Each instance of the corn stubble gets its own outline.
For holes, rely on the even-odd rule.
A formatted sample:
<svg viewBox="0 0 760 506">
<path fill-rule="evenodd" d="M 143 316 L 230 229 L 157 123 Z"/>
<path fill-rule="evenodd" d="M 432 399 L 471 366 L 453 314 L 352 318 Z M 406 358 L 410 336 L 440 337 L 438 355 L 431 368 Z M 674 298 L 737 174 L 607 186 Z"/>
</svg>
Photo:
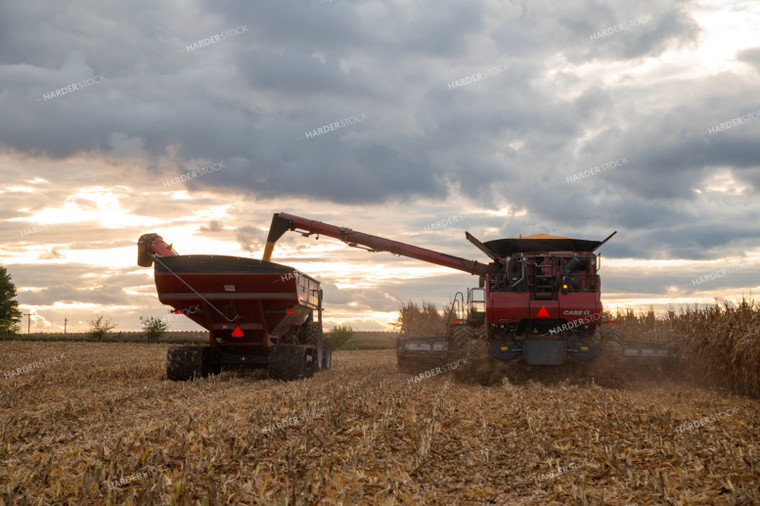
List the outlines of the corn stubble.
<svg viewBox="0 0 760 506">
<path fill-rule="evenodd" d="M 705 370 L 711 378 L 743 395 L 714 387 L 695 387 L 676 374 L 615 386 L 574 382 L 564 378 L 515 384 L 504 378 L 489 386 L 459 381 L 452 372 L 414 383 L 396 368 L 394 351 L 336 352 L 333 370 L 310 379 L 284 383 L 266 379 L 261 373 L 226 371 L 219 376 L 179 383 L 163 380 L 166 344 L 4 342 L 0 373 L 64 351 L 68 360 L 1 381 L 0 428 L 1 441 L 0 502 L 7 504 L 571 504 L 751 504 L 760 502 L 756 478 L 760 473 L 760 405 L 758 401 L 758 308 L 749 303 L 735 307 L 713 307 L 655 320 L 648 329 L 624 324 L 624 332 L 651 338 L 656 332 L 679 343 L 681 353 L 692 358 L 687 368 Z M 266 434 L 262 429 L 295 417 L 296 421 Z M 714 418 L 685 431 L 677 428 L 707 417 Z M 140 476 L 120 486 L 119 479 Z"/>
</svg>

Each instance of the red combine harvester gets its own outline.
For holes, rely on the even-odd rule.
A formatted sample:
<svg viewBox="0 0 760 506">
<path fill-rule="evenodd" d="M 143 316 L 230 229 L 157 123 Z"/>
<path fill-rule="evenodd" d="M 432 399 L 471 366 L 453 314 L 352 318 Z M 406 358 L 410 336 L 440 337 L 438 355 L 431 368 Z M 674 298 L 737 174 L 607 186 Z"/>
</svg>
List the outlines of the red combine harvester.
<svg viewBox="0 0 760 506">
<path fill-rule="evenodd" d="M 470 355 L 474 347 L 486 344 L 489 355 L 505 361 L 520 358 L 527 364 L 542 365 L 556 365 L 564 363 L 569 356 L 579 360 L 589 360 L 601 354 L 602 345 L 611 333 L 597 331 L 602 324 L 601 282 L 598 273 L 600 258 L 594 253 L 617 232 L 602 241 L 585 240 L 541 234 L 527 237 L 494 240 L 482 243 L 467 232 L 465 237 L 492 260 L 487 264 L 442 253 L 284 213 L 278 213 L 273 217 L 263 258 L 268 262 L 277 240 L 288 230 L 300 231 L 305 237 L 314 234 L 338 239 L 353 247 L 363 247 L 371 252 L 385 251 L 460 270 L 479 277 L 479 287 L 468 289 L 466 298 L 461 292 L 456 295 L 452 304 L 447 334 L 443 336 L 406 336 L 398 339 L 397 355 L 400 366 L 412 366 Z M 641 355 L 640 351 L 633 350 L 631 354 Z"/>
<path fill-rule="evenodd" d="M 177 346 L 169 348 L 167 356 L 167 377 L 172 380 L 183 380 L 220 372 L 222 366 L 268 367 L 269 378 L 285 380 L 311 377 L 315 372 L 331 368 L 331 343 L 322 333 L 322 291 L 318 281 L 288 266 L 247 258 L 212 255 L 180 255 L 157 234 L 145 234 L 138 240 L 138 266 L 147 267 L 154 265 L 155 282 L 160 302 L 174 307 L 174 313 L 182 313 L 209 331 L 209 346 Z"/>
</svg>

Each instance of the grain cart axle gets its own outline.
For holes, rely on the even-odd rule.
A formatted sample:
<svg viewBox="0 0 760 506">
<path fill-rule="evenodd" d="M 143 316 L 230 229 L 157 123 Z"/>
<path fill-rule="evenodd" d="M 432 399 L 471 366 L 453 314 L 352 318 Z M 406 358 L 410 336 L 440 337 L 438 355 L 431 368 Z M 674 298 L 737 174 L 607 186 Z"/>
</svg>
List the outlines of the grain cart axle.
<svg viewBox="0 0 760 506">
<path fill-rule="evenodd" d="M 322 333 L 322 291 L 318 281 L 288 266 L 248 258 L 213 255 L 180 255 L 157 234 L 145 234 L 138 240 L 138 265 L 145 267 L 154 266 L 154 277 L 159 300 L 173 308 L 172 313 L 182 313 L 209 331 L 209 346 L 178 346 L 169 348 L 167 358 L 167 377 L 172 380 L 183 380 L 219 372 L 223 366 L 268 368 L 269 377 L 284 380 L 303 378 L 331 367 L 331 346 L 329 338 Z"/>
</svg>

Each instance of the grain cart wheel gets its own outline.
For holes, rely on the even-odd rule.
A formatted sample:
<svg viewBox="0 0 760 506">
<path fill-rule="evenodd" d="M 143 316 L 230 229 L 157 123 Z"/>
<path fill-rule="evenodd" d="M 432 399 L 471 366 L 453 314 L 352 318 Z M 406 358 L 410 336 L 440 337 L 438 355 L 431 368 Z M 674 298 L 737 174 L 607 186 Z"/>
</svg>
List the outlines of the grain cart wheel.
<svg viewBox="0 0 760 506">
<path fill-rule="evenodd" d="M 206 376 L 210 374 L 217 375 L 221 373 L 221 364 L 214 363 L 212 355 L 213 355 L 210 346 L 204 347 L 203 362 L 203 375 Z"/>
<path fill-rule="evenodd" d="M 314 373 L 314 350 L 313 346 L 309 346 L 289 344 L 279 344 L 272 348 L 269 357 L 269 367 L 268 374 L 270 378 L 279 380 L 286 381 L 311 377 Z"/>
<path fill-rule="evenodd" d="M 198 377 L 204 376 L 204 347 L 200 346 L 174 346 L 169 348 L 167 355 L 166 370 L 168 379 L 175 381 L 183 381 Z"/>
<path fill-rule="evenodd" d="M 321 326 L 310 322 L 307 332 L 306 343 L 315 347 L 315 371 L 319 372 L 323 370 L 329 369 L 329 365 L 327 353 L 327 343 L 329 343 L 329 338 L 324 335 L 321 330 Z"/>
<path fill-rule="evenodd" d="M 305 352 L 306 364 L 304 372 L 304 378 L 311 378 L 317 371 L 317 353 L 316 346 L 310 345 L 305 345 Z"/>
</svg>

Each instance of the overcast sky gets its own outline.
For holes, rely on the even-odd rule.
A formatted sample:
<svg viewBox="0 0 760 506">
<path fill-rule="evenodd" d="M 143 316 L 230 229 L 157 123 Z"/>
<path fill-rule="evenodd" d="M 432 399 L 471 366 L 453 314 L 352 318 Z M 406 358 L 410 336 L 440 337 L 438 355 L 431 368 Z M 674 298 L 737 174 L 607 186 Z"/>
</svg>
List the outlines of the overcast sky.
<svg viewBox="0 0 760 506">
<path fill-rule="evenodd" d="M 459 1 L 336 0 L 195 2 L 154 0 L 114 3 L 78 1 L 60 3 L 0 1 L 0 264 L 9 269 L 24 313 L 36 308 L 32 329 L 58 331 L 68 317 L 70 330 L 85 330 L 97 313 L 112 318 L 121 330 L 136 330 L 141 316 L 162 316 L 169 310 L 158 301 L 151 270 L 136 266 L 136 241 L 142 233 L 158 232 L 180 252 L 260 256 L 272 213 L 283 211 L 469 258 L 485 259 L 463 236 L 466 229 L 483 240 L 544 232 L 597 240 L 618 229 L 618 235 L 602 249 L 603 300 L 608 307 L 664 307 L 758 294 L 760 277 L 760 1 L 713 2 Z M 350 249 L 338 241 L 287 234 L 272 258 L 319 278 L 325 288 L 327 325 L 348 324 L 363 330 L 385 329 L 404 300 L 447 302 L 455 292 L 478 283 L 473 276 L 413 260 Z M 454 215 L 463 219 L 440 229 L 425 227 Z M 180 319 L 170 323 L 177 330 L 198 328 Z M 174 182 L 194 170 L 197 177 Z"/>
</svg>

